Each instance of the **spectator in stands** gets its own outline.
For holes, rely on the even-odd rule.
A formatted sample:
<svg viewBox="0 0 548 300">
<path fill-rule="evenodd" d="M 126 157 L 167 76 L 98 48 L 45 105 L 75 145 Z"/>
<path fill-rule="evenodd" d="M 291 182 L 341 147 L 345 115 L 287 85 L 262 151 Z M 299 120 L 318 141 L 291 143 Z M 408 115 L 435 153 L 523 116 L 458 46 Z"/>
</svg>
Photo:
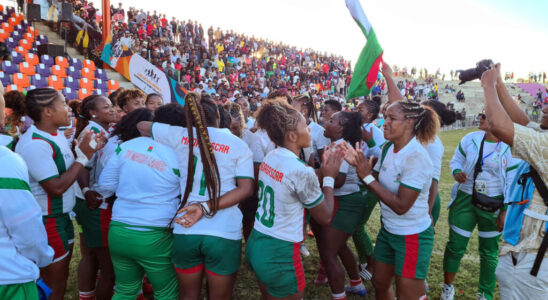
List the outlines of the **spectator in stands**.
<svg viewBox="0 0 548 300">
<path fill-rule="evenodd" d="M 465 100 L 465 97 L 463 92 L 461 91 L 463 90 L 459 90 L 456 95 L 456 97 L 457 101 L 462 102 L 466 101 Z"/>
</svg>

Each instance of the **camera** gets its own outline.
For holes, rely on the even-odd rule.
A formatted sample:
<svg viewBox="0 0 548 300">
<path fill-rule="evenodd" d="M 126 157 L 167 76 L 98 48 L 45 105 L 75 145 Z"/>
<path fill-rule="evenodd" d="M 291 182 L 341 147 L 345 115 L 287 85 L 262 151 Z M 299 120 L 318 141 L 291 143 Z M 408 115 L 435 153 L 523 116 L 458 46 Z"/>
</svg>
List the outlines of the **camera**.
<svg viewBox="0 0 548 300">
<path fill-rule="evenodd" d="M 461 82 L 458 84 L 461 85 L 465 83 L 465 82 L 470 81 L 476 79 L 480 79 L 483 73 L 484 72 L 490 68 L 490 66 L 494 64 L 492 60 L 490 59 L 486 59 L 482 60 L 477 63 L 475 68 L 472 68 L 464 70 L 456 70 L 459 74 L 459 78 Z"/>
</svg>

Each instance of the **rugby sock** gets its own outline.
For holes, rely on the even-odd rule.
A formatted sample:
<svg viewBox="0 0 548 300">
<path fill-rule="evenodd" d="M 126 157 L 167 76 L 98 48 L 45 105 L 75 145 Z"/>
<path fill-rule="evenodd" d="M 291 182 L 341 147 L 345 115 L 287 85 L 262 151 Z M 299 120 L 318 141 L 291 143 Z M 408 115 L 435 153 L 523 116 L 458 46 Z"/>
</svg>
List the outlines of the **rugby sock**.
<svg viewBox="0 0 548 300">
<path fill-rule="evenodd" d="M 93 291 L 82 292 L 84 291 L 79 291 L 79 300 L 95 300 L 95 290 L 91 290 Z"/>
<path fill-rule="evenodd" d="M 341 292 L 343 293 L 333 294 L 332 295 L 332 300 L 346 300 L 347 298 L 345 292 Z"/>
<path fill-rule="evenodd" d="M 427 300 L 427 296 L 425 295 L 424 295 L 420 297 L 419 300 Z"/>
<path fill-rule="evenodd" d="M 350 283 L 350 285 L 353 287 L 361 285 L 363 285 L 362 282 L 362 280 L 360 279 L 352 280 L 351 278 Z"/>
</svg>

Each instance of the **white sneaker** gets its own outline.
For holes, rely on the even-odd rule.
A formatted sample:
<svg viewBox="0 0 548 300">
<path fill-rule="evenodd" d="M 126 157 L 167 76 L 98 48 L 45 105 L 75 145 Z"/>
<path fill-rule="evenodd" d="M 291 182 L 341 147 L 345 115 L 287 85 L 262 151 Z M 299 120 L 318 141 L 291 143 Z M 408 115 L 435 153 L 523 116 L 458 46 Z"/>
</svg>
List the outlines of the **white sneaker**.
<svg viewBox="0 0 548 300">
<path fill-rule="evenodd" d="M 302 243 L 300 247 L 300 252 L 302 256 L 306 257 L 310 256 L 310 252 L 309 251 L 304 243 Z"/>
<path fill-rule="evenodd" d="M 477 293 L 477 300 L 487 300 L 487 299 L 484 295 L 483 293 Z"/>
<path fill-rule="evenodd" d="M 442 290 L 441 298 L 439 299 L 444 300 L 453 300 L 454 295 L 455 293 L 453 285 L 449 285 L 444 283 Z"/>
</svg>

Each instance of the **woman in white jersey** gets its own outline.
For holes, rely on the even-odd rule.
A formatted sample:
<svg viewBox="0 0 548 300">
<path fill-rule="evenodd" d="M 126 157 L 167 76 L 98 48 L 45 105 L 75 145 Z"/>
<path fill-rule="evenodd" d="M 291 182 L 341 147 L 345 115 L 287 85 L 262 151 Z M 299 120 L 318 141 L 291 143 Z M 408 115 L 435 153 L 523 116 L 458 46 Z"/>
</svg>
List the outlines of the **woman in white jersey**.
<svg viewBox="0 0 548 300">
<path fill-rule="evenodd" d="M 471 235 L 477 224 L 478 230 L 480 262 L 480 270 L 478 288 L 478 299 L 492 299 L 496 282 L 495 271 L 498 260 L 499 241 L 507 208 L 503 204 L 503 195 L 506 190 L 507 172 L 515 168 L 509 146 L 499 140 L 490 132 L 485 114 L 479 114 L 479 131 L 473 132 L 466 135 L 459 144 L 450 163 L 452 173 L 457 183 L 453 186 L 452 200 L 450 204 L 449 219 L 450 228 L 449 239 L 445 249 L 444 258 L 444 285 L 442 291 L 442 299 L 453 299 L 454 293 L 454 288 L 452 284 L 460 265 L 460 261 L 465 254 L 467 245 Z M 474 204 L 473 195 L 474 185 L 477 192 L 499 200 L 499 208 L 487 210 Z M 474 180 L 475 169 L 479 160 L 481 168 Z M 479 156 L 480 148 L 483 153 Z"/>
<path fill-rule="evenodd" d="M 5 146 L 13 151 L 17 141 L 23 131 L 24 120 L 25 110 L 25 98 L 24 94 L 18 91 L 11 91 L 6 93 L 4 97 L 5 101 L 6 113 L 6 117 L 5 126 L 0 127 L 1 130 L 0 135 L 0 145 Z"/>
<path fill-rule="evenodd" d="M 135 299 L 140 292 L 143 275 L 146 274 L 152 286 L 155 299 L 177 299 L 179 293 L 176 276 L 171 261 L 173 237 L 169 226 L 180 200 L 180 173 L 174 151 L 169 147 L 154 141 L 149 137 L 141 137 L 136 126 L 138 122 L 152 120 L 152 113 L 147 109 L 140 108 L 126 115 L 117 125 L 119 136 L 121 143 L 99 178 L 99 187 L 116 193 L 117 198 L 113 208 L 112 219 L 108 235 L 109 246 L 116 275 L 115 299 Z M 179 126 L 184 124 L 183 109 L 179 104 L 168 104 L 155 110 L 154 121 Z"/>
<path fill-rule="evenodd" d="M 385 114 L 384 135 L 388 141 L 382 149 L 381 157 L 373 167 L 373 158 L 366 159 L 358 144 L 354 151 L 349 151 L 355 158 L 348 161 L 356 167 L 359 177 L 367 186 L 368 190 L 376 194 L 380 202 L 381 208 L 382 226 L 376 241 L 374 252 L 373 282 L 377 299 L 394 299 L 392 285 L 395 276 L 398 299 L 426 299 L 425 282 L 433 246 L 433 231 L 429 214 L 428 197 L 433 174 L 433 166 L 428 154 L 422 145 L 433 141 L 439 129 L 439 121 L 437 115 L 430 108 L 406 101 L 399 101 L 389 106 Z"/>
<path fill-rule="evenodd" d="M 219 129 L 219 113 L 217 105 L 207 96 L 202 97 L 195 93 L 189 93 L 185 98 L 185 108 L 186 128 L 178 126 L 170 126 L 166 124 L 141 122 L 138 128 L 144 133 L 150 132 L 151 137 L 156 141 L 174 148 L 179 162 L 179 169 L 187 174 L 183 199 L 178 211 L 174 228 L 174 243 L 172 260 L 177 272 L 182 299 L 200 299 L 202 280 L 205 274 L 208 282 L 208 294 L 211 299 L 231 299 L 236 274 L 241 262 L 242 215 L 237 204 L 253 193 L 253 174 L 252 155 L 246 143 L 234 135 L 227 129 Z"/>
<path fill-rule="evenodd" d="M 317 114 L 314 102 L 308 93 L 306 93 L 296 97 L 293 101 L 293 106 L 302 113 L 307 121 L 307 125 L 310 129 L 311 137 L 311 146 L 307 152 L 305 149 L 305 160 L 309 165 L 314 167 L 316 163 L 320 163 L 322 154 L 324 148 L 330 145 L 331 141 L 324 136 L 325 129 L 318 124 L 318 114 Z"/>
<path fill-rule="evenodd" d="M 42 224 L 42 217 L 40 208 L 30 191 L 27 166 L 19 155 L 15 154 L 8 148 L 0 146 L 0 196 L 0 250 L 0 263 L 3 267 L 0 273 L 0 299 L 25 299 L 38 300 L 38 295 L 35 281 L 39 276 L 39 267 L 45 267 L 53 261 L 53 250 L 48 245 L 46 232 Z M 5 125 L 3 87 L 0 82 L 0 129 Z"/>
<path fill-rule="evenodd" d="M 91 133 L 86 133 L 79 146 L 75 148 L 77 155 L 75 159 L 66 138 L 58 131 L 59 127 L 70 125 L 71 121 L 70 111 L 61 93 L 49 88 L 28 90 L 25 104 L 28 116 L 34 121 L 34 125 L 22 136 L 16 147 L 16 152 L 20 154 L 28 165 L 31 191 L 42 209 L 43 221 L 48 237 L 48 242 L 55 252 L 54 257 L 54 262 L 41 270 L 41 276 L 47 285 L 51 287 L 53 291 L 50 300 L 63 299 L 66 287 L 74 236 L 74 232 L 69 213 L 73 208 L 75 201 L 76 180 L 92 155 L 103 146 L 104 136 L 98 135 L 90 146 L 92 137 Z"/>
<path fill-rule="evenodd" d="M 106 191 L 98 190 L 92 186 L 96 183 L 103 168 L 98 162 L 105 148 L 95 153 L 89 164 L 82 172 L 80 176 L 81 189 L 76 188 L 76 203 L 74 209 L 80 235 L 80 251 L 82 256 L 78 269 L 78 286 L 80 296 L 90 298 L 94 296 L 100 299 L 111 297 L 114 284 L 114 272 L 108 248 L 108 229 L 112 213 L 112 205 L 114 200 L 113 193 Z M 96 134 L 104 133 L 107 138 L 110 124 L 116 121 L 115 111 L 109 99 L 99 95 L 90 95 L 83 100 L 77 109 L 77 121 L 76 136 L 79 141 L 86 132 L 90 131 Z M 101 201 L 96 199 L 104 199 L 104 204 L 100 207 Z M 101 275 L 97 281 L 97 273 L 99 269 Z"/>
<path fill-rule="evenodd" d="M 356 231 L 367 206 L 359 185 L 360 181 L 354 168 L 344 161 L 335 180 L 335 187 L 334 194 L 337 208 L 330 224 L 322 226 L 320 232 L 316 237 L 318 241 L 321 260 L 324 265 L 332 293 L 332 299 L 346 299 L 345 291 L 363 296 L 366 292 L 358 273 L 358 265 L 353 253 L 347 245 L 348 238 Z M 362 116 L 357 112 L 336 112 L 325 124 L 325 136 L 331 139 L 333 143 L 352 145 L 361 142 L 361 136 Z M 345 288 L 345 268 L 350 278 L 350 285 Z M 340 257 L 342 264 L 338 261 Z"/>
<path fill-rule="evenodd" d="M 276 101 L 264 103 L 258 113 L 256 121 L 260 127 L 265 129 L 272 141 L 276 144 L 277 148 L 268 154 L 260 165 L 259 180 L 259 205 L 253 230 L 246 246 L 246 260 L 256 275 L 264 299 L 303 299 L 305 282 L 299 247 L 303 240 L 305 208 L 309 209 L 313 218 L 320 224 L 328 224 L 331 220 L 334 204 L 333 195 L 334 177 L 337 173 L 341 163 L 340 155 L 331 151 L 325 154 L 321 172 L 324 176 L 323 193 L 314 170 L 299 158 L 302 148 L 309 147 L 311 143 L 309 130 L 306 125 L 306 121 L 302 115 L 287 103 Z"/>
</svg>

